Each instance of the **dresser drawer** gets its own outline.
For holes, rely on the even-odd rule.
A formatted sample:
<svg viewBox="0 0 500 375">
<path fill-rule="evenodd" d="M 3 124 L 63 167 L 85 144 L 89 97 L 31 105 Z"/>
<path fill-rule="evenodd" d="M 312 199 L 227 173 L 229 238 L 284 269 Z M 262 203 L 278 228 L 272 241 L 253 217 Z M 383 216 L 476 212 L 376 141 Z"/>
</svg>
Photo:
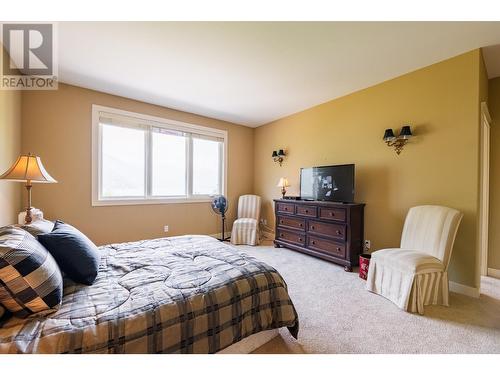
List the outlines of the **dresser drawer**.
<svg viewBox="0 0 500 375">
<path fill-rule="evenodd" d="M 278 202 L 276 208 L 277 212 L 279 213 L 283 213 L 294 214 L 295 212 L 295 205 L 291 203 L 286 203 Z"/>
<path fill-rule="evenodd" d="M 308 223 L 308 231 L 312 234 L 318 234 L 332 237 L 341 240 L 345 240 L 346 231 L 345 230 L 345 225 L 315 221 L 310 220 Z"/>
<path fill-rule="evenodd" d="M 301 246 L 305 246 L 305 234 L 301 233 L 282 230 L 279 229 L 277 232 L 277 236 L 276 238 L 280 240 L 285 241 Z"/>
<path fill-rule="evenodd" d="M 328 208 L 320 207 L 319 210 L 319 218 L 327 220 L 341 221 L 344 222 L 346 221 L 346 209 L 340 208 Z"/>
<path fill-rule="evenodd" d="M 297 205 L 296 208 L 296 214 L 299 215 L 304 216 L 317 218 L 317 207 L 311 206 L 301 205 Z"/>
<path fill-rule="evenodd" d="M 301 231 L 305 231 L 306 226 L 305 224 L 305 220 L 299 218 L 282 216 L 278 216 L 277 218 L 277 222 L 278 226 L 301 230 Z"/>
<path fill-rule="evenodd" d="M 307 247 L 313 250 L 324 252 L 337 257 L 341 258 L 345 258 L 346 250 L 344 244 L 336 243 L 330 240 L 327 240 L 309 235 L 307 243 Z"/>
</svg>

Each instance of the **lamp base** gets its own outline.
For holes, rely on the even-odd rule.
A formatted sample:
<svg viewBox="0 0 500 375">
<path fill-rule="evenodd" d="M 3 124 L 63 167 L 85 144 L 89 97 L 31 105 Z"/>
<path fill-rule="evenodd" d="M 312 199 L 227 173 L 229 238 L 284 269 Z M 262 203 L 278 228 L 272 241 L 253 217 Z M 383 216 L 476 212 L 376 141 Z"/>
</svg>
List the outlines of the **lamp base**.
<svg viewBox="0 0 500 375">
<path fill-rule="evenodd" d="M 43 211 L 34 207 L 31 207 L 31 216 L 32 218 L 31 222 L 33 222 L 39 220 L 43 220 L 44 216 Z M 18 214 L 18 224 L 20 225 L 29 224 L 26 219 L 27 213 L 26 211 L 23 211 Z"/>
<path fill-rule="evenodd" d="M 32 212 L 32 207 L 27 207 L 26 212 L 25 219 L 25 223 L 27 224 L 31 224 L 32 220 L 33 220 L 31 210 Z"/>
</svg>

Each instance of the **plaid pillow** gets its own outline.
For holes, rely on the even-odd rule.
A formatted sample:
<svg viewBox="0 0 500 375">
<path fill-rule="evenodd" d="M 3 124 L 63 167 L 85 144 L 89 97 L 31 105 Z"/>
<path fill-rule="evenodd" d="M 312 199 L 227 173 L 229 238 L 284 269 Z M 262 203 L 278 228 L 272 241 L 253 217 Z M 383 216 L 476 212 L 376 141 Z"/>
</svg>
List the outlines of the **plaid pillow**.
<svg viewBox="0 0 500 375">
<path fill-rule="evenodd" d="M 43 246 L 30 234 L 22 229 L 13 226 L 0 228 L 0 303 L 8 310 L 18 316 L 22 317 L 45 310 L 58 308 L 62 300 L 63 283 L 61 273 L 54 259 Z"/>
</svg>

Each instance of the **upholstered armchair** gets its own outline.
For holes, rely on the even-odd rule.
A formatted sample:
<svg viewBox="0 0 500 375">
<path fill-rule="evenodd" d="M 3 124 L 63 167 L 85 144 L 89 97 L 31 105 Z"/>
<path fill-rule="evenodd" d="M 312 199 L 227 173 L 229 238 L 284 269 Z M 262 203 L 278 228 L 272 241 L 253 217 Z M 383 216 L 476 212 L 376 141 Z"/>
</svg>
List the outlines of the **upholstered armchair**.
<svg viewBox="0 0 500 375">
<path fill-rule="evenodd" d="M 434 305 L 438 304 L 448 306 L 448 276 L 447 271 L 457 231 L 463 215 L 457 210 L 440 206 L 425 205 L 411 208 L 408 213 L 405 222 L 402 235 L 400 248 L 394 249 L 385 249 L 374 252 L 371 259 L 368 273 L 366 289 L 383 296 L 393 302 L 400 308 L 409 312 L 416 312 L 423 314 L 425 305 Z"/>
<path fill-rule="evenodd" d="M 231 234 L 231 243 L 237 245 L 243 244 L 250 245 L 258 245 L 260 240 L 259 224 L 261 204 L 261 198 L 256 195 L 244 195 L 239 197 L 238 206 L 238 219 L 234 221 Z"/>
</svg>

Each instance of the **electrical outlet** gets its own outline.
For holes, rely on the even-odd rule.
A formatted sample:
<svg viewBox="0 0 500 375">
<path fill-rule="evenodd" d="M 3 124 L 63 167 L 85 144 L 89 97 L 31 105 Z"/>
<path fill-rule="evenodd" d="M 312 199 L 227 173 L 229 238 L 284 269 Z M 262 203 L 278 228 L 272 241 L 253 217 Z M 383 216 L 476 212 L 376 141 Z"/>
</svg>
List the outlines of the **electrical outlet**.
<svg viewBox="0 0 500 375">
<path fill-rule="evenodd" d="M 371 241 L 369 240 L 365 240 L 364 242 L 364 246 L 366 250 L 370 250 L 371 246 Z"/>
<path fill-rule="evenodd" d="M 164 227 L 164 231 L 166 234 L 169 230 L 169 227 L 170 226 L 166 225 Z"/>
</svg>

